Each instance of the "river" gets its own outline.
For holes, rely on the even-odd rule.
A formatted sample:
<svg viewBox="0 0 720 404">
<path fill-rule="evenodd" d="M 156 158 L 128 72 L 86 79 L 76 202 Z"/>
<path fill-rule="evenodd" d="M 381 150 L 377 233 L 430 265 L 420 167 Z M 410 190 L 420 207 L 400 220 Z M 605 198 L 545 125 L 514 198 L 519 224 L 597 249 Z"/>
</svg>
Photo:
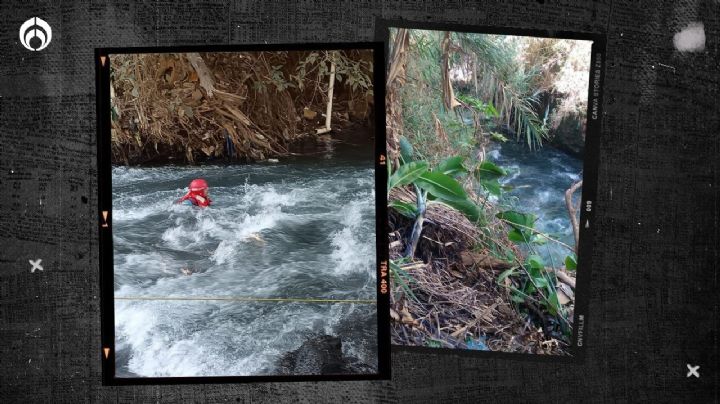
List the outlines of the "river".
<svg viewBox="0 0 720 404">
<path fill-rule="evenodd" d="M 574 237 L 564 197 L 566 191 L 573 183 L 581 178 L 582 160 L 574 157 L 547 145 L 537 150 L 530 150 L 524 143 L 517 143 L 512 140 L 504 143 L 493 143 L 487 154 L 487 159 L 508 170 L 508 175 L 500 180 L 501 184 L 513 187 L 505 192 L 500 202 L 518 211 L 537 215 L 536 229 L 574 247 Z M 570 250 L 557 243 L 549 242 L 544 245 L 535 247 L 547 265 L 561 266 Z M 576 192 L 575 201 L 580 193 Z"/>
<path fill-rule="evenodd" d="M 376 300 L 375 219 L 375 195 L 372 145 L 339 145 L 330 153 L 269 163 L 244 165 L 168 166 L 144 168 L 112 167 L 116 365 L 117 377 L 239 376 L 273 374 L 278 357 L 300 346 L 310 334 L 329 334 L 341 337 L 343 352 L 377 369 L 377 311 L 374 303 L 339 303 L 292 301 L 249 301 L 241 299 L 264 298 Z M 198 176 L 208 180 L 213 206 L 205 209 L 171 203 L 185 193 L 189 182 Z M 151 300 L 156 297 L 241 298 L 234 301 L 212 300 Z M 193 274 L 185 276 L 181 269 L 188 268 Z"/>
</svg>

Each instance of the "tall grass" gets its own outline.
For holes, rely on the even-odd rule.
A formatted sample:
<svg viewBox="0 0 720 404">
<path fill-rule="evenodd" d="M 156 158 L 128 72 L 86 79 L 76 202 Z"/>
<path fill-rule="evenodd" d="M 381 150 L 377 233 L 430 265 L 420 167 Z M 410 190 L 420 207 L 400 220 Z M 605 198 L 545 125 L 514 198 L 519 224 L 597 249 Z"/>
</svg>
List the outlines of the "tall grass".
<svg viewBox="0 0 720 404">
<path fill-rule="evenodd" d="M 407 80 L 401 91 L 401 95 L 405 136 L 409 138 L 422 158 L 435 165 L 448 156 L 455 155 L 470 157 L 476 143 L 474 126 L 466 124 L 455 112 L 446 110 L 443 104 L 441 61 L 442 55 L 440 50 L 441 32 L 433 31 L 415 31 L 410 31 L 410 49 L 408 49 Z M 440 138 L 444 134 L 448 139 L 439 139 L 438 126 L 442 132 Z"/>
<path fill-rule="evenodd" d="M 538 114 L 540 90 L 535 86 L 542 72 L 540 66 L 526 65 L 522 60 L 518 38 L 493 35 L 469 33 L 454 33 L 453 38 L 465 52 L 477 56 L 471 59 L 478 64 L 475 69 L 480 95 L 485 101 L 493 104 L 499 113 L 499 120 L 514 130 L 519 141 L 522 137 L 530 148 L 540 147 L 547 136 L 547 129 L 542 118 Z"/>
</svg>

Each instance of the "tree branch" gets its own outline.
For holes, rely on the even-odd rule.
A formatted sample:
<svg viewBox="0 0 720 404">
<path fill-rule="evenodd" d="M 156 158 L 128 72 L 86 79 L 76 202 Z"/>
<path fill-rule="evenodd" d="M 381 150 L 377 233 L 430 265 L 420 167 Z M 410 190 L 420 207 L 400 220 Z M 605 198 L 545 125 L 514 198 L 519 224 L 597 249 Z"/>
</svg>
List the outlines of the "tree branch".
<svg viewBox="0 0 720 404">
<path fill-rule="evenodd" d="M 572 197 L 575 191 L 582 186 L 583 181 L 581 180 L 571 185 L 569 189 L 565 193 L 565 200 L 568 211 L 573 229 L 574 236 L 575 242 L 575 251 L 576 255 L 579 242 L 579 225 L 577 215 L 577 210 L 579 209 L 579 205 L 580 201 L 578 201 L 578 206 L 573 205 L 572 201 Z"/>
<path fill-rule="evenodd" d="M 213 98 L 214 86 L 214 80 L 211 73 L 208 69 L 199 53 L 187 53 L 186 57 L 193 67 L 198 75 L 200 82 L 200 86 L 206 91 L 208 98 Z"/>
</svg>

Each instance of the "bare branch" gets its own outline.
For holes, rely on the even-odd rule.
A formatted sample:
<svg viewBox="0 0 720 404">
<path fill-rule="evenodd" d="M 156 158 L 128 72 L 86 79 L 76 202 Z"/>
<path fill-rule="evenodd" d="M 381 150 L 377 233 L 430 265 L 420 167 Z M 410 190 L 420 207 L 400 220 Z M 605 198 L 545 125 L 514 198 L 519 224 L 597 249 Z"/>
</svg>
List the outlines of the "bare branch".
<svg viewBox="0 0 720 404">
<path fill-rule="evenodd" d="M 572 201 L 572 197 L 575 191 L 582 186 L 583 181 L 579 179 L 579 181 L 572 184 L 570 188 L 565 192 L 565 200 L 568 211 L 570 218 L 573 230 L 575 242 L 575 252 L 577 255 L 577 250 L 579 243 L 579 225 L 577 216 L 577 212 L 579 208 L 579 200 L 577 206 L 573 205 Z"/>
<path fill-rule="evenodd" d="M 187 53 L 186 56 L 198 75 L 200 82 L 200 86 L 206 91 L 208 98 L 213 98 L 214 86 L 214 81 L 211 74 L 199 53 Z"/>
</svg>

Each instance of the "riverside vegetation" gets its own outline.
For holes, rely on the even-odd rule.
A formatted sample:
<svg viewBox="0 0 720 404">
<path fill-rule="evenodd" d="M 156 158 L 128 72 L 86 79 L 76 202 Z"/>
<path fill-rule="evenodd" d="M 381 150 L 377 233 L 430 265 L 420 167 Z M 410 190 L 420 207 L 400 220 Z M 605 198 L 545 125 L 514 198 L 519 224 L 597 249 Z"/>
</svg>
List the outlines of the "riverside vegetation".
<svg viewBox="0 0 720 404">
<path fill-rule="evenodd" d="M 373 109 L 373 89 L 372 82 L 373 56 L 370 50 L 330 50 L 324 51 L 227 52 L 200 53 L 112 55 L 111 60 L 111 145 L 113 163 L 126 165 L 174 163 L 181 164 L 223 160 L 239 162 L 256 162 L 295 154 L 308 144 L 330 142 L 328 131 L 338 131 L 352 124 L 370 126 Z"/>
<path fill-rule="evenodd" d="M 392 336 L 393 344 L 478 350 L 565 355 L 572 339 L 577 240 L 577 192 L 582 180 L 569 183 L 564 198 L 558 198 L 557 205 L 566 205 L 574 241 L 566 242 L 537 228 L 538 215 L 525 209 L 523 201 L 512 197 L 513 189 L 505 184 L 509 171 L 491 161 L 492 150 L 504 142 L 521 142 L 542 160 L 545 147 L 556 147 L 574 155 L 581 155 L 583 145 L 590 44 L 581 41 L 400 29 L 391 29 L 391 46 L 387 85 L 388 204 L 389 208 Z M 561 257 L 546 253 L 549 243 L 566 250 Z"/>
</svg>

